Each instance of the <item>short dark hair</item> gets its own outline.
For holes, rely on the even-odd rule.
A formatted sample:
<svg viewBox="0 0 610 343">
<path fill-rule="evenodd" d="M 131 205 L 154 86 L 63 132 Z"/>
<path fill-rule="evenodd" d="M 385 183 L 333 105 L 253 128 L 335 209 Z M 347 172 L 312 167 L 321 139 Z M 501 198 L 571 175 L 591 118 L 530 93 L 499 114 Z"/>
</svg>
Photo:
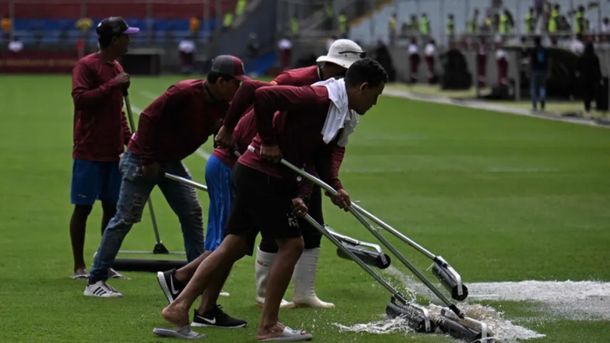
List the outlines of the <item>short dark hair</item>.
<svg viewBox="0 0 610 343">
<path fill-rule="evenodd" d="M 214 83 L 220 78 L 224 79 L 225 80 L 229 80 L 234 79 L 232 76 L 225 74 L 213 71 L 211 71 L 207 74 L 206 79 L 208 82 L 213 84 Z"/>
<path fill-rule="evenodd" d="M 347 86 L 357 86 L 365 82 L 373 86 L 388 82 L 388 76 L 384 68 L 376 61 L 370 58 L 364 58 L 353 63 L 347 71 L 345 77 L 345 82 Z"/>
</svg>

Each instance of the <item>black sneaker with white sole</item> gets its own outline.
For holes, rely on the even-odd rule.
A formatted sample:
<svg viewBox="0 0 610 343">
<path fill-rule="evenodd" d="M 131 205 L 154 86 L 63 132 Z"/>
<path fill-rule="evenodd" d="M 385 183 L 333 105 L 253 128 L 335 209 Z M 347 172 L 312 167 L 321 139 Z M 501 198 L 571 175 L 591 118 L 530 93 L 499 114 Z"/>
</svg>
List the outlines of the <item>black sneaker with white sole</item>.
<svg viewBox="0 0 610 343">
<path fill-rule="evenodd" d="M 223 311 L 220 305 L 215 305 L 215 307 L 211 310 L 202 315 L 195 310 L 194 313 L 194 317 L 191 326 L 196 327 L 209 327 L 232 328 L 241 328 L 247 326 L 247 321 L 235 318 L 234 318 L 227 314 Z"/>
<path fill-rule="evenodd" d="M 177 298 L 183 289 L 184 285 L 177 280 L 175 276 L 176 269 L 172 269 L 164 272 L 157 272 L 157 277 L 160 288 L 161 288 L 170 304 Z"/>
</svg>

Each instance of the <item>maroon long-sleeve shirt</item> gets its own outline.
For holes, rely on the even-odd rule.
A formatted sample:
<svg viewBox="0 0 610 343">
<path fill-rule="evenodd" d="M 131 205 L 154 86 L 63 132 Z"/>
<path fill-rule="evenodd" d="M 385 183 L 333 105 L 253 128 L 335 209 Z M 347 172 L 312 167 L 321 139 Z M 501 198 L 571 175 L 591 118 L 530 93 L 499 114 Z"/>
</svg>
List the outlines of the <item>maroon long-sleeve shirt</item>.
<svg viewBox="0 0 610 343">
<path fill-rule="evenodd" d="M 336 140 L 327 144 L 323 142 L 321 133 L 328 111 L 330 104 L 326 87 L 316 87 L 272 86 L 257 89 L 254 106 L 257 134 L 250 145 L 257 151 L 247 151 L 238 159 L 239 163 L 269 175 L 294 181 L 294 176 L 284 165 L 267 162 L 261 158 L 259 152 L 261 144 L 278 144 L 284 159 L 299 167 L 309 168 L 314 165 L 320 177 L 334 188 L 339 189 L 343 188 L 338 177 L 338 171 L 346 149 L 336 144 Z"/>
<path fill-rule="evenodd" d="M 113 86 L 111 80 L 117 75 L 123 72 L 122 66 L 116 61 L 105 61 L 99 53 L 94 53 L 81 58 L 73 69 L 72 82 L 72 95 L 74 106 L 73 137 L 73 158 L 86 160 L 108 162 L 118 161 L 120 154 L 124 151 L 124 147 L 129 141 L 131 134 L 125 115 L 122 111 L 123 103 L 121 86 Z"/>
<path fill-rule="evenodd" d="M 164 162 L 181 160 L 191 154 L 206 141 L 209 136 L 218 130 L 229 104 L 225 101 L 211 102 L 204 101 L 206 82 L 202 80 L 184 80 L 170 86 L 166 92 L 159 97 L 143 111 L 140 117 L 138 129 L 130 141 L 129 149 L 142 158 L 142 164 L 149 164 L 153 162 Z"/>
<path fill-rule="evenodd" d="M 316 82 L 320 81 L 320 71 L 317 65 L 287 70 L 281 73 L 270 83 L 254 80 L 244 81 L 236 93 L 232 101 L 223 124 L 227 128 L 233 132 L 233 138 L 238 152 L 243 153 L 250 142 L 256 135 L 256 128 L 254 120 L 253 105 L 255 98 L 256 89 L 266 86 L 275 85 L 284 85 L 301 86 L 310 85 Z M 233 166 L 237 159 L 233 153 L 221 148 L 215 148 L 213 154 L 229 166 Z"/>
</svg>

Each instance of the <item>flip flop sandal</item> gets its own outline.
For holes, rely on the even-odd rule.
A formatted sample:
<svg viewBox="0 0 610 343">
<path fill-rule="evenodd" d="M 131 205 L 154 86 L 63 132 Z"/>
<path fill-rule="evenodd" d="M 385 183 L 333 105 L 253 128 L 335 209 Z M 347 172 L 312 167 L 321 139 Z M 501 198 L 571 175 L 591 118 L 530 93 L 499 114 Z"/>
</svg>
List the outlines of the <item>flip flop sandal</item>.
<svg viewBox="0 0 610 343">
<path fill-rule="evenodd" d="M 163 337 L 170 337 L 175 338 L 186 339 L 191 340 L 202 339 L 206 337 L 206 335 L 192 331 L 190 326 L 188 325 L 178 329 L 156 328 L 153 329 L 153 333 L 158 336 Z"/>
<path fill-rule="evenodd" d="M 277 334 L 273 336 L 262 338 L 257 338 L 258 341 L 310 341 L 313 337 L 312 335 L 303 330 L 295 330 L 290 328 L 286 326 L 281 333 Z"/>
</svg>

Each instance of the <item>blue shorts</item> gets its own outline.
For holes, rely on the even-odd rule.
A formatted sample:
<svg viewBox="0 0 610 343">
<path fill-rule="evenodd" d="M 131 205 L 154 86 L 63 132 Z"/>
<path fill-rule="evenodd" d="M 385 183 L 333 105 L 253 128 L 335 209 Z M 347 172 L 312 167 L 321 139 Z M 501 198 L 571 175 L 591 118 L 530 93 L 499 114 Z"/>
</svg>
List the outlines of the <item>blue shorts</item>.
<svg viewBox="0 0 610 343">
<path fill-rule="evenodd" d="M 118 162 L 105 162 L 91 161 L 75 159 L 73 162 L 73 167 L 71 189 L 71 203 L 77 205 L 92 205 L 98 199 L 105 202 L 117 203 L 118 199 L 121 182 L 121 176 L 118 166 Z"/>
</svg>

